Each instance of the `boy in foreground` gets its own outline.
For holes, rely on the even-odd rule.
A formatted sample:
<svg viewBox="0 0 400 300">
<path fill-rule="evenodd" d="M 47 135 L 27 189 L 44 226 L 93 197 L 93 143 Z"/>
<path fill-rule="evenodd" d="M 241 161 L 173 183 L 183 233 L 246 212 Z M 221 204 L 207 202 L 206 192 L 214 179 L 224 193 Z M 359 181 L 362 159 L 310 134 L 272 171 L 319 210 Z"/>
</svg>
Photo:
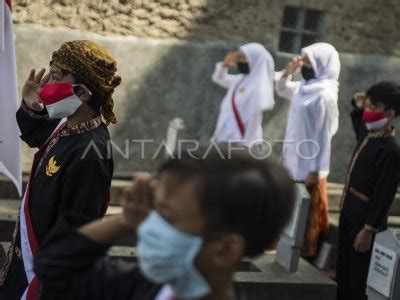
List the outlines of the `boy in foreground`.
<svg viewBox="0 0 400 300">
<path fill-rule="evenodd" d="M 131 299 L 213 299 L 217 300 L 236 299 L 233 281 L 233 275 L 238 264 L 245 257 L 256 257 L 275 242 L 290 217 L 294 200 L 294 185 L 284 167 L 272 161 L 262 161 L 251 157 L 247 152 L 237 151 L 228 160 L 225 149 L 220 152 L 214 149 L 208 152 L 183 153 L 179 159 L 170 159 L 160 167 L 159 181 L 153 181 L 148 173 L 136 175 L 134 186 L 126 191 L 123 207 L 123 213 L 74 228 L 78 218 L 68 215 L 60 222 L 35 258 L 35 269 L 41 283 L 42 299 Z M 138 264 L 104 257 L 109 246 L 119 238 L 136 233 L 138 237 L 137 248 Z"/>
</svg>

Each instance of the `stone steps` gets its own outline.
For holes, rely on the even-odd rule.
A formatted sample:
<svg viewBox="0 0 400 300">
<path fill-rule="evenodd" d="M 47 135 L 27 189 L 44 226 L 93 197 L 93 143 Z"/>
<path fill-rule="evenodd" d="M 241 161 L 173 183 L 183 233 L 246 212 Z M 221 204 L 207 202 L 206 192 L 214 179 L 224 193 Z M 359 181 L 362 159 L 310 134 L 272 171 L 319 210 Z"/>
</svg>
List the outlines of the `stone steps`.
<svg viewBox="0 0 400 300">
<path fill-rule="evenodd" d="M 4 241 L 8 240 L 12 233 L 17 215 L 20 202 L 18 195 L 12 183 L 6 180 L 4 176 L 0 175 L 0 202 L 0 229 L 0 241 Z M 331 227 L 331 231 L 328 239 L 333 245 L 336 239 L 339 208 L 343 189 L 343 184 L 333 183 L 328 183 L 328 192 Z M 112 184 L 110 194 L 110 206 L 107 214 L 113 214 L 121 211 L 119 204 L 122 198 L 124 188 L 131 184 L 131 180 L 129 180 L 129 176 L 124 175 L 112 180 Z M 400 227 L 400 194 L 397 194 L 396 199 L 393 204 L 390 213 L 389 226 L 394 227 Z M 23 178 L 25 184 L 28 179 L 28 175 L 24 175 Z"/>
<path fill-rule="evenodd" d="M 122 198 L 124 188 L 130 185 L 131 181 L 127 175 L 122 175 L 112 180 L 112 184 L 110 192 L 110 205 L 118 206 Z M 343 191 L 343 184 L 333 183 L 328 183 L 328 190 L 329 208 L 330 212 L 339 212 L 340 208 L 340 203 Z M 14 187 L 11 182 L 6 180 L 5 177 L 0 175 L 0 199 L 20 199 Z M 396 216 L 400 216 L 400 193 L 398 193 L 390 211 L 390 215 Z M 24 188 L 29 177 L 26 174 L 23 176 Z"/>
<path fill-rule="evenodd" d="M 254 260 L 245 259 L 240 262 L 236 270 L 234 277 L 235 283 L 240 287 L 238 290 L 240 298 L 245 298 L 250 300 L 269 299 L 290 300 L 294 299 L 321 300 L 320 295 L 325 295 L 323 300 L 334 300 L 336 297 L 336 283 L 323 273 L 315 268 L 307 262 L 301 259 L 299 263 L 299 270 L 295 273 L 291 273 L 285 270 L 275 262 L 275 253 L 266 253 Z M 112 257 L 116 257 L 131 261 L 137 260 L 135 247 L 114 246 L 109 249 L 107 254 Z M 0 243 L 0 266 L 5 257 L 5 253 L 10 245 L 8 242 Z"/>
<path fill-rule="evenodd" d="M 125 175 L 122 179 L 113 179 L 111 188 L 110 193 L 110 205 L 119 205 L 120 201 L 122 197 L 124 188 L 131 184 L 131 179 L 130 181 Z M 12 200 L 20 198 L 13 184 L 5 178 L 5 176 L 0 174 L 0 199 L 10 199 Z M 24 174 L 23 177 L 23 190 L 24 192 L 28 179 L 28 175 Z"/>
<path fill-rule="evenodd" d="M 17 218 L 19 210 L 20 202 L 21 204 L 20 200 L 2 199 L 0 199 L 0 220 L 9 220 L 15 222 Z M 107 211 L 107 215 L 111 215 L 116 214 L 122 212 L 122 208 L 123 207 L 110 205 Z"/>
<path fill-rule="evenodd" d="M 12 237 L 13 232 L 19 211 L 20 201 L 18 200 L 4 199 L 0 199 L 0 241 L 10 241 Z M 116 245 L 125 246 L 130 246 L 135 245 L 136 237 L 133 236 L 120 241 Z M 111 215 L 116 214 L 122 212 L 122 208 L 119 206 L 115 206 L 111 205 L 108 209 L 106 215 Z"/>
</svg>

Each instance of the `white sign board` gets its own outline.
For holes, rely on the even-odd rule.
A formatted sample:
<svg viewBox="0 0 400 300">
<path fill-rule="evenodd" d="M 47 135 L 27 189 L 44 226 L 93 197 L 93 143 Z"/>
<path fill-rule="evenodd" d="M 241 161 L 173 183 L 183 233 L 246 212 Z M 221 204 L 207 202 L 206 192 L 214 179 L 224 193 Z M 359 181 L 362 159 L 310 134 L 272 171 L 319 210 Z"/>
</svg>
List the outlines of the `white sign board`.
<svg viewBox="0 0 400 300">
<path fill-rule="evenodd" d="M 391 229 L 391 230 L 393 234 L 393 236 L 397 243 L 398 244 L 400 245 L 400 229 Z"/>
<path fill-rule="evenodd" d="M 397 263 L 397 256 L 395 252 L 377 243 L 375 243 L 372 254 L 371 262 L 368 276 L 367 285 L 386 297 L 390 297 L 393 281 L 394 270 L 395 270 Z"/>
</svg>

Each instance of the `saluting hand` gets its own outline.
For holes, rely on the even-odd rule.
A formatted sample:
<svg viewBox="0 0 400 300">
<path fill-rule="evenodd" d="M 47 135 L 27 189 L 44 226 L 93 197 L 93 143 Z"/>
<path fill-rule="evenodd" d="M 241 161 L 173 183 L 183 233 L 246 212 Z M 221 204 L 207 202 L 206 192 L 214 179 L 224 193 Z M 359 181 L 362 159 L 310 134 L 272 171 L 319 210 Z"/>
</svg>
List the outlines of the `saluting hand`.
<svg viewBox="0 0 400 300">
<path fill-rule="evenodd" d="M 353 98 L 354 98 L 355 103 L 356 107 L 362 109 L 360 108 L 364 108 L 366 100 L 366 94 L 364 93 L 358 92 L 360 93 L 356 93 Z"/>
<path fill-rule="evenodd" d="M 43 110 L 44 106 L 41 99 L 40 100 L 39 94 L 44 84 L 48 82 L 49 78 L 49 73 L 45 77 L 44 75 L 47 69 L 43 68 L 35 75 L 35 69 L 32 69 L 30 73 L 28 78 L 24 84 L 22 91 L 22 97 L 28 107 L 32 110 L 39 112 Z"/>
<path fill-rule="evenodd" d="M 283 76 L 286 77 L 295 73 L 299 72 L 303 65 L 302 57 L 298 56 L 296 56 L 291 60 L 287 66 L 284 71 Z"/>
<path fill-rule="evenodd" d="M 238 58 L 238 52 L 229 52 L 225 57 L 224 59 L 223 66 L 226 68 L 234 67 L 236 65 Z"/>
<path fill-rule="evenodd" d="M 125 226 L 129 227 L 133 230 L 136 230 L 140 223 L 146 218 L 149 213 L 153 208 L 154 200 L 154 191 L 153 182 L 151 174 L 142 172 L 144 173 L 136 173 L 134 177 L 133 182 L 131 187 L 125 189 L 124 194 L 124 198 L 122 202 L 123 212 L 123 218 Z"/>
</svg>

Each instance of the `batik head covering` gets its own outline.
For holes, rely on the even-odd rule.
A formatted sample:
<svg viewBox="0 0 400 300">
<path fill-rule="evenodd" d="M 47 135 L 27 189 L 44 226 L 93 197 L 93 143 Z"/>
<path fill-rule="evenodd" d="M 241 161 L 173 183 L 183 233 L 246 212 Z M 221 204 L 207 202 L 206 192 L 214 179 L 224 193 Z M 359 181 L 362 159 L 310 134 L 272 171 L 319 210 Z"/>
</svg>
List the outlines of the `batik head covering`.
<svg viewBox="0 0 400 300">
<path fill-rule="evenodd" d="M 101 113 L 107 124 L 111 123 L 115 124 L 117 120 L 113 111 L 114 103 L 112 97 L 114 90 L 121 82 L 121 77 L 115 74 L 117 70 L 116 61 L 100 46 L 92 41 L 84 40 L 77 40 L 64 43 L 59 49 L 53 53 L 51 63 L 70 73 L 89 85 L 88 87 L 95 95 L 99 92 L 105 96 L 100 109 Z"/>
</svg>

